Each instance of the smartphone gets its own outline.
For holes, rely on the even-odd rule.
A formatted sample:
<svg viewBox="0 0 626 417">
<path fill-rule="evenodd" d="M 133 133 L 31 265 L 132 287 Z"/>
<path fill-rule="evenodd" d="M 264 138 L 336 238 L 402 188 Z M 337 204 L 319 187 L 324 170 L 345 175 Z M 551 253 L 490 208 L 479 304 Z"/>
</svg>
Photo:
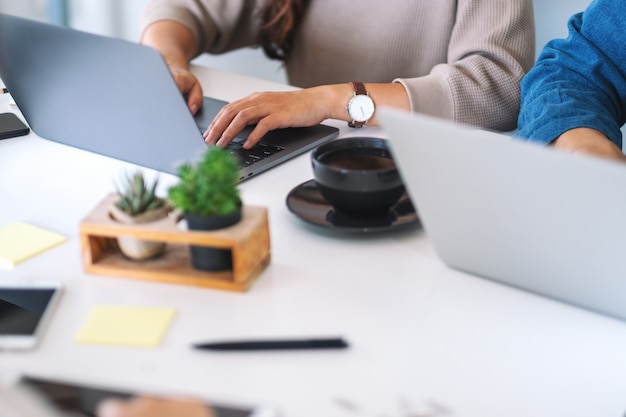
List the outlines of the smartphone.
<svg viewBox="0 0 626 417">
<path fill-rule="evenodd" d="M 73 417 L 96 417 L 96 410 L 99 402 L 105 399 L 128 399 L 136 395 L 128 391 L 112 389 L 79 383 L 55 380 L 33 376 L 21 375 L 18 385 L 26 389 L 44 401 L 50 406 L 52 411 L 64 416 L 69 415 Z M 211 401 L 203 401 L 214 413 L 215 417 L 279 417 L 274 409 L 267 406 L 250 406 L 215 403 Z M 148 417 L 159 417 L 156 415 Z"/>
<path fill-rule="evenodd" d="M 6 282 L 0 283 L 0 350 L 26 350 L 34 348 L 40 338 L 58 300 L 63 286 L 58 282 L 19 281 L 17 282 Z"/>
<path fill-rule="evenodd" d="M 27 135 L 30 131 L 29 127 L 28 127 L 13 113 L 0 113 L 0 140 L 20 136 Z"/>
</svg>

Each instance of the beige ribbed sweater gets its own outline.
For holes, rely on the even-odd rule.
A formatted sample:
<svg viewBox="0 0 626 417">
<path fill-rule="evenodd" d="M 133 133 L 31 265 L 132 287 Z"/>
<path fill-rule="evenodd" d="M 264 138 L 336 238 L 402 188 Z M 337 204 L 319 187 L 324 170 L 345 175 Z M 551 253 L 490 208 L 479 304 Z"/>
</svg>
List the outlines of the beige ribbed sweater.
<svg viewBox="0 0 626 417">
<path fill-rule="evenodd" d="M 289 82 L 299 87 L 348 82 L 352 80 L 367 82 L 401 82 L 408 92 L 412 110 L 474 125 L 502 130 L 514 130 L 519 107 L 520 94 L 519 81 L 534 61 L 534 29 L 532 0 L 312 0 L 296 38 L 292 55 L 286 65 Z M 199 46 L 198 52 L 220 53 L 242 47 L 256 45 L 256 35 L 259 25 L 258 8 L 265 0 L 152 0 L 145 11 L 143 23 L 144 27 L 158 20 L 175 20 L 189 27 L 195 35 Z"/>
</svg>

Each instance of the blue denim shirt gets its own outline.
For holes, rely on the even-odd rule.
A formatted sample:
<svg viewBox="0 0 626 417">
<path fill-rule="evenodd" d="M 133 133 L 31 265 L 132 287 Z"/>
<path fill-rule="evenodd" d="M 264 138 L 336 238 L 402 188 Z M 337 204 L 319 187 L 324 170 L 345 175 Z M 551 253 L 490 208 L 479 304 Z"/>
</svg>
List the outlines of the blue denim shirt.
<svg viewBox="0 0 626 417">
<path fill-rule="evenodd" d="M 516 138 L 548 144 L 565 131 L 579 127 L 587 127 L 601 131 L 621 149 L 622 139 L 620 128 L 625 122 L 626 96 L 626 0 L 594 0 L 584 12 L 572 16 L 568 23 L 569 33 L 567 39 L 554 39 L 546 45 L 533 68 L 522 80 L 522 99 Z"/>
</svg>

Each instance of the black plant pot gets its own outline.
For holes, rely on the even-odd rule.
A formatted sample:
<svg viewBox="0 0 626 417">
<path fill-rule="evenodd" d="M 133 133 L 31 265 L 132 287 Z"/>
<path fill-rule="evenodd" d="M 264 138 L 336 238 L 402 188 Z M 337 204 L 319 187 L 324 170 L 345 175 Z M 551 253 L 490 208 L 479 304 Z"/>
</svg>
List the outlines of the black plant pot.
<svg viewBox="0 0 626 417">
<path fill-rule="evenodd" d="M 228 249 L 217 249 L 204 246 L 191 245 L 190 248 L 192 266 L 196 269 L 206 271 L 213 271 L 232 270 L 232 251 Z M 202 216 L 187 214 L 185 216 L 189 230 L 206 231 L 221 229 L 235 224 L 241 220 L 241 209 L 230 214 L 221 216 Z"/>
</svg>

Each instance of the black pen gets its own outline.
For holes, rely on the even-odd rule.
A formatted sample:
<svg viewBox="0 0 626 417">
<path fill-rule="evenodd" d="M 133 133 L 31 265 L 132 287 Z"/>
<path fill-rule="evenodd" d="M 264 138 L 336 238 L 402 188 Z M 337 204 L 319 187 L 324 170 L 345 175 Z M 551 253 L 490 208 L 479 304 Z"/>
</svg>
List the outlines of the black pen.
<svg viewBox="0 0 626 417">
<path fill-rule="evenodd" d="M 203 343 L 192 345 L 196 349 L 205 350 L 228 351 L 266 350 L 283 350 L 306 349 L 340 349 L 348 347 L 348 343 L 340 338 L 327 338 L 325 339 L 302 339 L 294 340 L 290 339 L 281 340 L 237 341 L 219 342 Z"/>
</svg>

